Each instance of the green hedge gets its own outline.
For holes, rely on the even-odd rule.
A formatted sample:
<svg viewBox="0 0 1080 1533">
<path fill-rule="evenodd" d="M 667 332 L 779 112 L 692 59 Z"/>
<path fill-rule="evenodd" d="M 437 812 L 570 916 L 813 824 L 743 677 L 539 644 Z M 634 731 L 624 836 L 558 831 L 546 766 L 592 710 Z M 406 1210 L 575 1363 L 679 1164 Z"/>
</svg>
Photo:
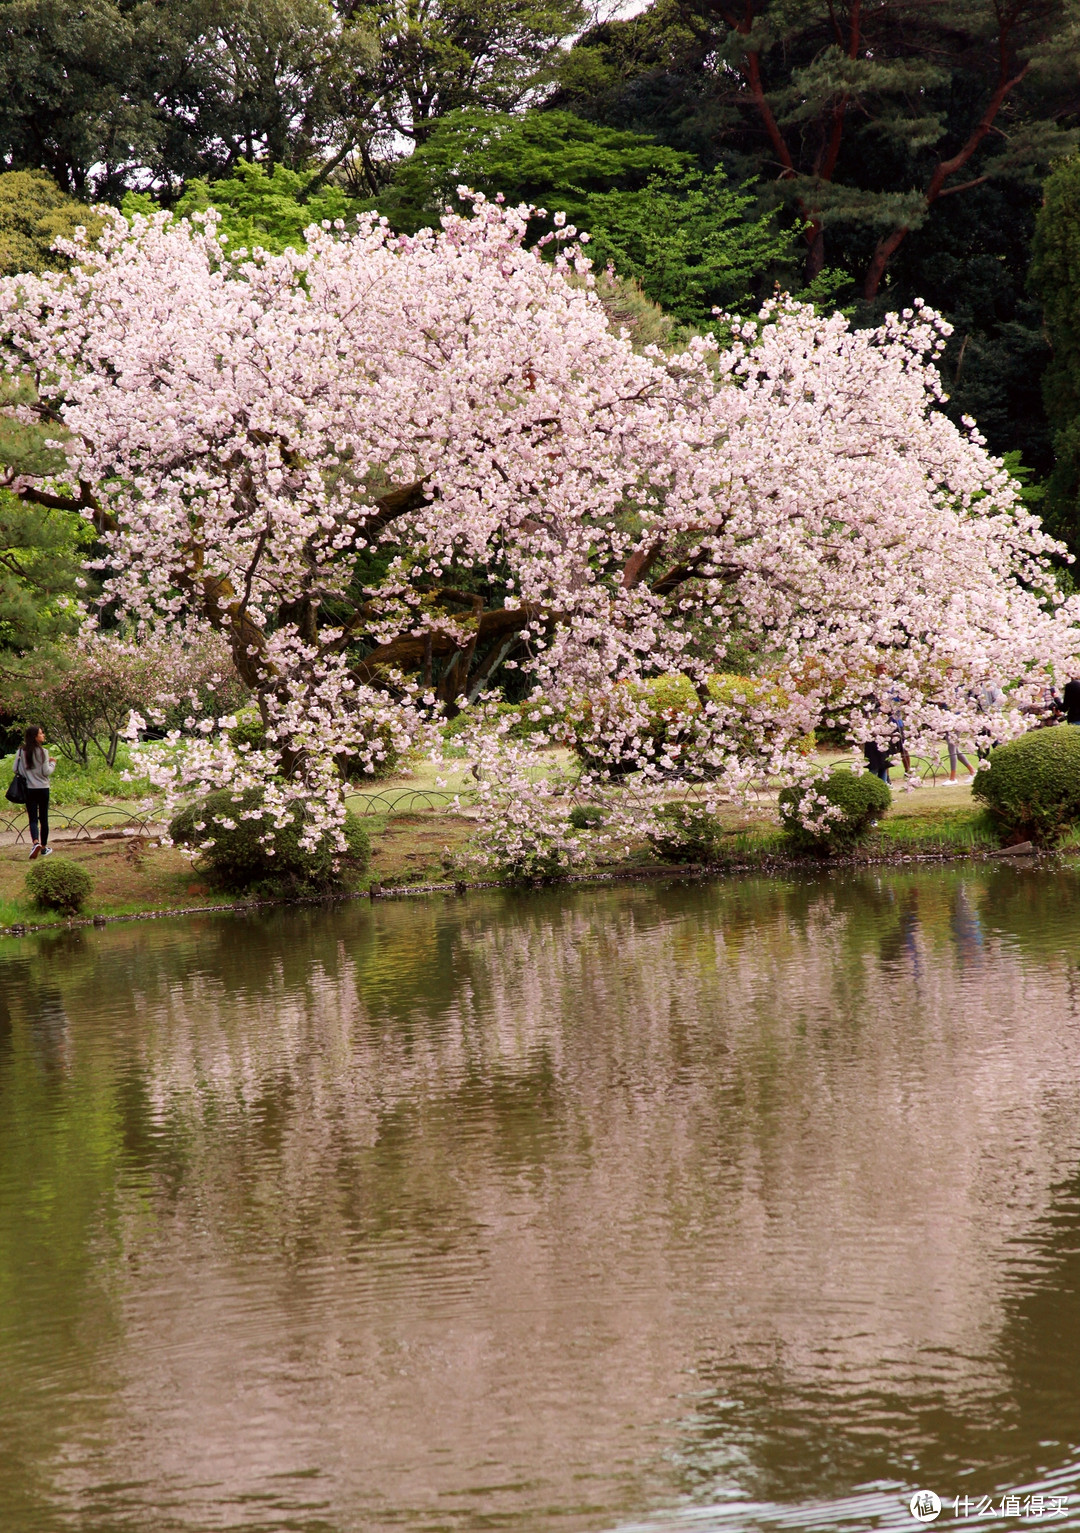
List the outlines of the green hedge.
<svg viewBox="0 0 1080 1533">
<path fill-rule="evenodd" d="M 1053 846 L 1080 818 L 1080 727 L 1066 724 L 1031 732 L 990 751 L 988 765 L 977 773 L 973 794 L 987 806 L 1002 841 L 1030 840 L 1039 846 Z"/>
<path fill-rule="evenodd" d="M 805 788 L 794 786 L 784 789 L 779 796 L 780 823 L 797 849 L 822 853 L 849 848 L 857 844 L 890 807 L 892 795 L 887 784 L 868 772 L 858 775 L 847 769 L 840 769 L 814 783 L 817 792 L 842 811 L 840 818 L 830 820 L 824 833 L 818 834 L 807 829 L 798 819 L 798 806 L 805 793 Z"/>
<path fill-rule="evenodd" d="M 304 823 L 301 810 L 294 805 L 289 822 L 282 828 L 273 828 L 270 843 L 262 843 L 268 823 L 262 819 L 245 819 L 240 817 L 262 803 L 261 789 L 247 789 L 238 798 L 231 790 L 223 788 L 182 809 L 170 824 L 170 836 L 177 844 L 200 848 L 200 865 L 210 879 L 224 888 L 242 892 L 263 883 L 279 888 L 292 886 L 297 892 L 315 892 L 346 886 L 351 876 L 362 872 L 370 860 L 370 841 L 358 818 L 349 811 L 343 828 L 349 851 L 340 858 L 327 847 L 310 853 L 299 845 Z M 234 829 L 222 828 L 221 819 L 234 822 Z"/>
<path fill-rule="evenodd" d="M 496 705 L 495 714 L 498 720 L 511 720 L 506 736 L 513 740 L 524 740 L 541 733 L 549 735 L 565 733 L 565 716 L 563 710 L 553 708 L 550 714 L 543 714 L 542 709 L 545 705 L 542 700 L 517 703 L 501 702 Z M 475 710 L 466 708 L 442 726 L 441 732 L 444 740 L 452 745 L 472 722 L 475 716 Z M 541 714 L 538 719 L 533 719 L 532 714 Z"/>
<path fill-rule="evenodd" d="M 93 889 L 93 878 L 81 864 L 53 855 L 40 858 L 32 863 L 25 877 L 25 890 L 34 905 L 41 909 L 72 915 L 79 913 Z"/>
</svg>

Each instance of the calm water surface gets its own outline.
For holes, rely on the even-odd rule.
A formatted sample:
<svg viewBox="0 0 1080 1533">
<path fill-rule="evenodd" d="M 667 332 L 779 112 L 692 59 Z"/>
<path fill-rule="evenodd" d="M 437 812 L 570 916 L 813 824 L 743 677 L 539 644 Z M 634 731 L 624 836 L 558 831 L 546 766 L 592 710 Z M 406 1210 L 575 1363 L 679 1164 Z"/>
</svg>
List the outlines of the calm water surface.
<svg viewBox="0 0 1080 1533">
<path fill-rule="evenodd" d="M 129 925 L 0 942 L 0 1529 L 8 1533 L 202 1533 L 206 1530 L 706 1530 L 915 1528 L 906 1498 L 927 1486 L 947 1503 L 937 1527 L 1080 1528 L 1080 872 L 978 867 L 782 881 L 464 897 Z M 1062 1498 L 1063 1517 L 974 1519 L 952 1508 L 1013 1492 Z"/>
</svg>

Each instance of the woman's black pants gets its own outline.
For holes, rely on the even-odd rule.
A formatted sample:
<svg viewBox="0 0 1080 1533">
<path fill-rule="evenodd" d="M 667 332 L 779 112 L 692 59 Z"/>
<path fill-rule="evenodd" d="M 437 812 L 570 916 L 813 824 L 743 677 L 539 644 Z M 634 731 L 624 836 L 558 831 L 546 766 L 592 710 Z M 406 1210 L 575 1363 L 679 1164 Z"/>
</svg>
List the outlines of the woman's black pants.
<svg viewBox="0 0 1080 1533">
<path fill-rule="evenodd" d="M 28 788 L 26 802 L 32 842 L 39 842 L 43 846 L 48 845 L 49 823 L 48 814 L 50 789 Z"/>
</svg>

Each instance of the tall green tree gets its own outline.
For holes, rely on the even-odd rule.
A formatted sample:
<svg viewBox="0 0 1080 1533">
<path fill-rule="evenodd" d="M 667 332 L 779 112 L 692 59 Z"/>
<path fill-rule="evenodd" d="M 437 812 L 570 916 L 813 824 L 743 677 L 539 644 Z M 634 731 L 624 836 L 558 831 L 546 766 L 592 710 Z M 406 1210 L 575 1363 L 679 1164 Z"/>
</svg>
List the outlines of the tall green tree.
<svg viewBox="0 0 1080 1533">
<path fill-rule="evenodd" d="M 948 318 L 954 329 L 940 366 L 952 417 L 974 416 L 994 453 L 1022 452 L 1024 461 L 1043 478 L 1052 469 L 1053 452 L 1040 379 L 1050 357 L 1039 303 L 1027 285 L 1031 245 L 1040 199 L 1040 187 L 994 180 L 946 203 L 904 242 L 892 260 L 888 278 L 874 302 L 861 307 L 867 321 L 875 320 L 886 310 L 904 308 L 919 296 Z M 839 231 L 833 243 L 834 260 L 846 270 L 857 270 L 868 249 L 864 230 Z"/>
<path fill-rule="evenodd" d="M 138 36 L 139 76 L 134 89 L 155 103 L 156 159 L 152 167 L 157 184 L 168 194 L 193 177 L 221 177 L 243 160 L 298 170 L 333 158 L 350 139 L 356 121 L 371 112 L 378 45 L 364 18 L 344 22 L 326 0 L 174 0 L 167 6 L 142 9 Z"/>
<path fill-rule="evenodd" d="M 472 110 L 456 112 L 436 123 L 426 141 L 396 167 L 391 185 L 378 197 L 378 209 L 392 218 L 395 226 L 410 232 L 436 220 L 446 206 L 457 203 L 457 189 L 462 183 L 493 196 L 500 194 L 512 205 L 523 202 L 565 212 L 571 221 L 591 231 L 590 211 L 596 195 L 620 190 L 639 191 L 655 178 L 676 178 L 695 168 L 693 158 L 656 142 L 654 138 L 592 122 L 567 112 L 532 112 L 517 116 Z"/>
<path fill-rule="evenodd" d="M 78 595 L 83 565 L 93 535 L 88 527 L 69 512 L 25 505 L 9 492 L 0 490 L 0 653 L 24 655 L 74 632 L 78 624 L 75 600 Z"/>
<path fill-rule="evenodd" d="M 1052 529 L 1068 541 L 1075 552 L 1080 552 L 1080 157 L 1073 157 L 1057 167 L 1046 182 L 1044 200 L 1037 219 L 1031 273 L 1032 287 L 1042 301 L 1051 356 L 1044 378 L 1045 402 L 1053 434 L 1055 465 L 1047 487 L 1046 517 Z"/>
<path fill-rule="evenodd" d="M 338 0 L 342 13 L 354 21 L 363 20 L 378 40 L 378 123 L 384 130 L 414 144 L 424 144 L 440 120 L 455 112 L 472 109 L 496 112 L 516 111 L 539 97 L 555 78 L 563 41 L 582 28 L 588 16 L 583 0 Z"/>
<path fill-rule="evenodd" d="M 58 497 L 53 500 L 48 491 L 36 505 L 25 503 L 9 489 L 0 489 L 0 653 L 12 658 L 34 652 L 76 631 L 79 598 L 97 578 L 86 579 L 85 563 L 96 538 L 92 527 Z M 25 420 L 5 409 L 0 416 L 0 467 L 6 479 L 51 475 L 63 466 L 64 457 L 55 440 L 65 434 L 61 424 L 39 424 L 25 407 L 32 405 L 36 397 L 31 383 L 0 382 L 0 406 L 24 406 Z M 38 250 L 40 269 L 57 265 Z M 12 177 L 0 177 L 1 192 Z"/>
<path fill-rule="evenodd" d="M 189 177 L 223 175 L 241 158 L 298 166 L 333 156 L 354 121 L 370 111 L 376 45 L 363 20 L 344 22 L 327 0 L 170 0 L 166 6 L 150 0 L 9 0 L 0 7 L 0 160 L 9 169 L 45 168 L 66 192 L 118 200 L 125 188 L 151 180 L 157 190 L 173 196 Z"/>
<path fill-rule="evenodd" d="M 176 217 L 186 216 L 213 206 L 221 216 L 221 227 L 233 248 L 259 246 L 277 254 L 289 246 L 302 248 L 304 230 L 313 223 L 354 219 L 362 205 L 349 197 L 339 184 L 327 181 L 314 186 L 311 172 L 300 173 L 277 163 L 269 171 L 264 164 L 240 160 L 229 176 L 210 181 L 199 178 L 190 181 L 173 209 Z M 125 199 L 125 210 L 152 210 L 152 200 L 136 193 Z"/>
<path fill-rule="evenodd" d="M 667 113 L 675 136 L 760 173 L 789 204 L 804 233 L 808 280 L 831 260 L 827 244 L 835 231 L 853 226 L 872 236 L 859 276 L 864 296 L 875 299 L 903 242 L 948 203 L 993 180 L 1032 181 L 1070 141 L 1059 116 L 1073 101 L 1080 49 L 1079 0 L 786 0 L 664 0 L 640 17 L 597 27 L 580 40 L 565 65 L 562 103 L 616 125 L 650 129 Z"/>
<path fill-rule="evenodd" d="M 135 7 L 123 0 L 8 0 L 0 9 L 0 160 L 7 169 L 45 169 L 65 192 L 84 197 L 91 188 L 91 168 L 116 165 L 142 161 L 151 153 L 155 139 L 154 103 L 131 88 L 137 69 Z"/>
<path fill-rule="evenodd" d="M 56 269 L 67 264 L 66 258 L 53 249 L 56 239 L 73 237 L 77 228 L 82 225 L 91 236 L 100 231 L 101 221 L 89 206 L 65 194 L 48 175 L 41 171 L 17 171 L 0 174 L 0 275 Z"/>
</svg>

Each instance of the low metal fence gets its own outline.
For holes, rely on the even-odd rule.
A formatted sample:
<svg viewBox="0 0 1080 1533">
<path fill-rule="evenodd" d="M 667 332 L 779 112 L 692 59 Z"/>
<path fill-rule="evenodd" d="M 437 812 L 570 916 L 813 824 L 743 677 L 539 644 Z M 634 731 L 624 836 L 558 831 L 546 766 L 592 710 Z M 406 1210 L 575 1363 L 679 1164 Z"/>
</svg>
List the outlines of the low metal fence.
<svg viewBox="0 0 1080 1533">
<path fill-rule="evenodd" d="M 162 834 L 164 826 L 151 815 L 109 805 L 68 809 L 54 805 L 50 809 L 50 834 L 57 841 L 90 841 Z M 476 789 L 435 789 L 404 787 L 349 795 L 348 808 L 360 817 L 430 812 L 450 812 L 459 808 L 465 810 L 477 803 Z M 29 845 L 28 819 L 24 807 L 4 807 L 0 812 L 0 845 Z M 911 755 L 912 775 L 926 785 L 948 781 L 948 761 L 919 755 Z M 672 792 L 681 799 L 705 798 L 709 793 L 707 785 L 682 783 Z M 762 781 L 753 796 L 765 801 L 774 798 L 777 789 Z M 589 793 L 567 795 L 567 805 L 591 802 Z"/>
<path fill-rule="evenodd" d="M 924 784 L 931 786 L 949 780 L 949 766 L 947 757 L 937 758 L 911 753 L 910 757 L 911 769 L 911 776 Z M 890 757 L 893 786 L 898 785 L 903 779 L 903 771 L 898 752 Z M 969 747 L 965 753 L 970 758 L 974 757 L 974 749 Z M 857 759 L 859 764 L 865 766 L 860 757 L 852 760 L 853 765 Z"/>
<path fill-rule="evenodd" d="M 451 810 L 458 806 L 466 807 L 476 801 L 476 790 L 463 789 L 457 791 L 402 788 L 349 796 L 347 801 L 349 809 L 359 816 L 421 812 L 429 810 Z"/>
<path fill-rule="evenodd" d="M 109 806 L 67 809 L 50 805 L 50 839 L 68 841 L 93 841 L 109 838 L 159 834 L 162 829 L 161 824 L 146 816 Z M 6 808 L 0 812 L 0 844 L 29 845 L 29 828 L 25 807 Z"/>
</svg>

